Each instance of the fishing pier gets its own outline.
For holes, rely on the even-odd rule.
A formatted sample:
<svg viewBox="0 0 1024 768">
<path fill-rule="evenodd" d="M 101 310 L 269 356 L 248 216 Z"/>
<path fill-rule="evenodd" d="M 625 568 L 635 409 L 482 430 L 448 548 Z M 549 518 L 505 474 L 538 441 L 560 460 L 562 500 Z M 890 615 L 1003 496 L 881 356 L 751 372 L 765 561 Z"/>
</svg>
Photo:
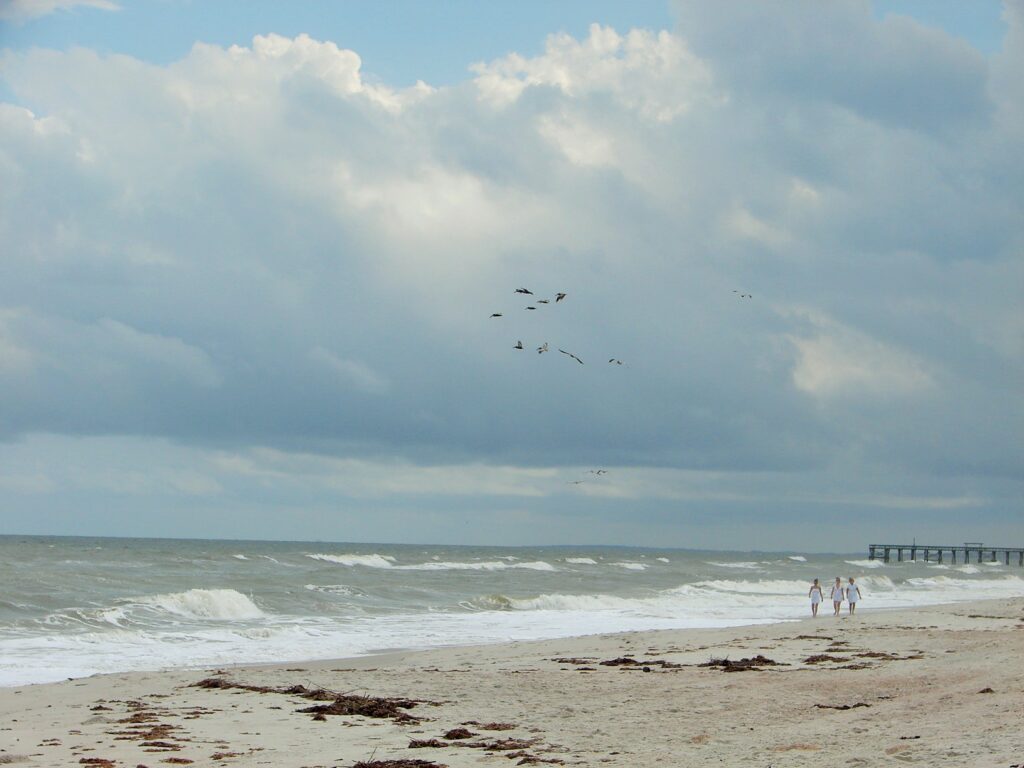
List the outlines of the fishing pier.
<svg viewBox="0 0 1024 768">
<path fill-rule="evenodd" d="M 944 556 L 948 553 L 951 563 L 958 564 L 958 557 L 965 564 L 973 561 L 979 563 L 986 562 L 997 563 L 1002 561 L 1006 565 L 1010 565 L 1011 559 L 1015 560 L 1017 565 L 1024 567 L 1024 548 L 996 546 L 987 546 L 979 542 L 968 542 L 961 545 L 921 545 L 915 543 L 911 544 L 869 544 L 869 560 L 880 559 L 887 563 L 892 561 L 892 553 L 896 552 L 896 562 L 915 561 L 920 557 L 926 562 L 944 563 Z M 905 552 L 909 557 L 904 557 Z"/>
</svg>

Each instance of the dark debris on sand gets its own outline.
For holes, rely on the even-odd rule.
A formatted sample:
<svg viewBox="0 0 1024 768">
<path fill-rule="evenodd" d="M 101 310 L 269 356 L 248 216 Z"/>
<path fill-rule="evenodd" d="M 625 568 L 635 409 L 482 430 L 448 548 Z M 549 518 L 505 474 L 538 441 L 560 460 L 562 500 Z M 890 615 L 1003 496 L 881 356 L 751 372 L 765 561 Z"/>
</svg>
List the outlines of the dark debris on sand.
<svg viewBox="0 0 1024 768">
<path fill-rule="evenodd" d="M 515 724 L 509 723 L 492 722 L 488 723 L 481 723 L 477 720 L 463 722 L 462 725 L 474 725 L 482 730 L 499 731 L 513 730 L 517 727 Z"/>
<path fill-rule="evenodd" d="M 390 719 L 398 723 L 417 723 L 421 720 L 405 711 L 423 702 L 407 699 L 394 699 L 338 693 L 324 689 L 309 689 L 302 685 L 280 688 L 242 684 L 219 678 L 206 678 L 192 684 L 192 687 L 212 689 L 239 689 L 263 694 L 272 693 L 297 696 L 314 701 L 328 702 L 297 710 L 301 713 L 312 714 L 314 720 L 325 720 L 327 715 L 360 715 L 373 718 Z"/>
<path fill-rule="evenodd" d="M 713 667 L 720 668 L 725 672 L 734 672 L 747 671 L 768 666 L 788 666 L 759 654 L 751 658 L 744 658 L 737 660 L 731 660 L 727 658 L 721 659 L 712 658 L 707 662 L 697 665 L 700 667 Z"/>
<path fill-rule="evenodd" d="M 414 759 L 399 759 L 397 760 L 363 761 L 355 763 L 351 768 L 448 768 L 447 764 L 441 764 L 426 760 Z"/>
<path fill-rule="evenodd" d="M 638 660 L 631 657 L 620 657 L 615 659 L 607 660 L 598 663 L 602 666 L 612 666 L 628 668 L 660 667 L 664 669 L 678 669 L 684 665 L 667 661 L 662 659 L 644 660 Z"/>
</svg>

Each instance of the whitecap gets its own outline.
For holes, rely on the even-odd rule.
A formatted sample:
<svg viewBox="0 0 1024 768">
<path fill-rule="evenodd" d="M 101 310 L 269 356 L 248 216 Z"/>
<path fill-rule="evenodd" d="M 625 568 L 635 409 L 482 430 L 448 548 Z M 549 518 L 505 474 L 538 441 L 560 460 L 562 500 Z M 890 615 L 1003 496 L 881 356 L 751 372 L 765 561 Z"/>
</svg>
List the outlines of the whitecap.
<svg viewBox="0 0 1024 768">
<path fill-rule="evenodd" d="M 887 564 L 880 560 L 873 560 L 863 559 L 861 560 L 845 560 L 844 562 L 859 568 L 871 569 L 884 567 Z"/>
<path fill-rule="evenodd" d="M 633 562 L 615 562 L 610 564 L 616 566 L 629 570 L 633 570 L 640 571 L 645 570 L 649 567 L 645 564 Z"/>
<path fill-rule="evenodd" d="M 571 564 L 582 564 L 597 565 L 597 563 L 594 559 L 587 557 L 569 557 L 565 558 L 565 562 Z"/>
<path fill-rule="evenodd" d="M 395 557 L 376 554 L 362 555 L 364 554 L 345 554 L 339 555 L 319 554 L 309 554 L 306 556 L 312 559 L 353 567 L 360 566 L 378 568 L 392 568 L 395 561 Z"/>
<path fill-rule="evenodd" d="M 788 559 L 793 561 L 800 562 L 805 562 L 807 561 L 806 557 L 797 555 L 799 556 L 788 556 Z"/>
</svg>

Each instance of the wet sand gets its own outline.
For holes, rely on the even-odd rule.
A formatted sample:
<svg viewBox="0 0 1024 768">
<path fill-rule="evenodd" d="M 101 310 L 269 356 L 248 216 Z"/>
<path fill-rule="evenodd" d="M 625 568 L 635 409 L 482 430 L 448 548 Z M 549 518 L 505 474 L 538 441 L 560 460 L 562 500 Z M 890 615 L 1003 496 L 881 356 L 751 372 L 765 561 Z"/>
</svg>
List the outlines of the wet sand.
<svg viewBox="0 0 1024 768">
<path fill-rule="evenodd" d="M 294 767 L 374 765 L 407 768 L 531 765 L 622 766 L 867 766 L 911 764 L 1010 768 L 1024 761 L 1024 597 L 873 614 L 864 603 L 855 617 L 825 615 L 793 623 L 710 630 L 679 630 L 592 636 L 561 640 L 386 654 L 367 658 L 270 666 L 115 674 L 0 691 L 0 764 L 35 766 L 271 766 Z"/>
</svg>

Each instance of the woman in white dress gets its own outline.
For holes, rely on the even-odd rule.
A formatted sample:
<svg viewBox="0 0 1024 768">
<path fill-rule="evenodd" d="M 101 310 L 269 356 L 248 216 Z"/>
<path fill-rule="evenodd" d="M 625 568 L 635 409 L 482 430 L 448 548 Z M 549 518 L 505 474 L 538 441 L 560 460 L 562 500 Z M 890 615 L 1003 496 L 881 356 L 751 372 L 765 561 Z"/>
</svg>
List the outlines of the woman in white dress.
<svg viewBox="0 0 1024 768">
<path fill-rule="evenodd" d="M 837 576 L 831 591 L 831 598 L 833 602 L 834 612 L 834 616 L 839 616 L 841 610 L 841 606 L 844 599 L 844 588 L 841 581 L 841 578 Z"/>
<path fill-rule="evenodd" d="M 859 588 L 855 583 L 855 579 L 851 576 L 848 581 L 848 585 L 846 589 L 846 596 L 849 606 L 849 614 L 851 615 L 855 613 L 856 605 L 861 596 Z"/>
<path fill-rule="evenodd" d="M 811 600 L 812 617 L 817 617 L 818 608 L 823 599 L 823 595 L 822 588 L 817 578 L 815 578 L 809 592 L 809 596 Z"/>
</svg>

